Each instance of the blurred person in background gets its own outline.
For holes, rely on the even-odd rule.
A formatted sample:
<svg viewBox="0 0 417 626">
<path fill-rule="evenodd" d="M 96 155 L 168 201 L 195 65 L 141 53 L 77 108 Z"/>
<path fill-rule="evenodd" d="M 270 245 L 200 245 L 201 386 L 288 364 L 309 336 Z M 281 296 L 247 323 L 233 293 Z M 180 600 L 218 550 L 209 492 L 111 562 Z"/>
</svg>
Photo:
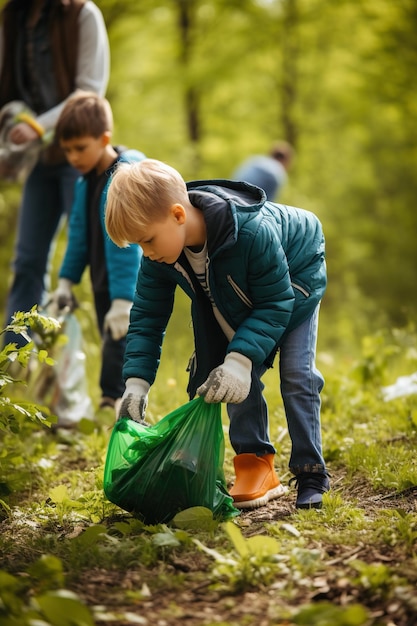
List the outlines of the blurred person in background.
<svg viewBox="0 0 417 626">
<path fill-rule="evenodd" d="M 247 182 L 257 186 L 264 190 L 269 201 L 276 201 L 282 188 L 286 183 L 288 178 L 288 171 L 294 156 L 294 151 L 291 145 L 284 141 L 277 141 L 272 147 L 268 155 L 255 155 L 250 157 L 239 166 L 232 175 L 232 180 Z"/>
<path fill-rule="evenodd" d="M 48 260 L 51 256 L 53 242 L 63 216 L 69 214 L 73 199 L 74 182 L 79 174 L 66 160 L 64 154 L 53 136 L 56 123 L 67 98 L 79 89 L 91 91 L 103 96 L 107 89 L 110 67 L 110 53 L 108 37 L 102 13 L 91 0 L 9 0 L 2 9 L 0 32 L 0 109 L 15 101 L 21 101 L 33 114 L 22 117 L 9 132 L 8 138 L 13 144 L 30 146 L 41 139 L 45 141 L 34 166 L 24 183 L 19 218 L 13 267 L 14 273 L 7 304 L 6 325 L 16 311 L 28 311 L 36 304 L 41 305 L 47 285 Z M 5 333 L 5 344 L 13 342 L 20 346 L 25 341 L 19 334 Z"/>
</svg>

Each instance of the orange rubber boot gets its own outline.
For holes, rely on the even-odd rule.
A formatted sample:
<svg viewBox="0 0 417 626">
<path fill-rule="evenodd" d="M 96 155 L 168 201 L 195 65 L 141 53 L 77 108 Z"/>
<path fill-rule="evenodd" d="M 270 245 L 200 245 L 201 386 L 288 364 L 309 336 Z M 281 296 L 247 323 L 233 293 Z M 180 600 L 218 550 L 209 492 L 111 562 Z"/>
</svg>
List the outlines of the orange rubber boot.
<svg viewBox="0 0 417 626">
<path fill-rule="evenodd" d="M 274 454 L 267 454 L 262 456 L 258 456 L 253 453 L 242 453 L 234 457 L 234 463 L 236 478 L 234 485 L 229 491 L 234 500 L 234 506 L 237 508 L 255 508 L 266 505 L 268 501 L 276 498 L 284 494 L 286 490 L 280 482 L 274 468 Z"/>
</svg>

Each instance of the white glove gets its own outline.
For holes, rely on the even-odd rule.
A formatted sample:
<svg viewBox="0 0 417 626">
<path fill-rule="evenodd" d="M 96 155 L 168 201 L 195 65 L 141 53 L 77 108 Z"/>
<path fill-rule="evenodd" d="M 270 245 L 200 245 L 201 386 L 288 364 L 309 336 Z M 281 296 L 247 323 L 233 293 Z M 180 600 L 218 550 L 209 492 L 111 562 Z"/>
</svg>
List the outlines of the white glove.
<svg viewBox="0 0 417 626">
<path fill-rule="evenodd" d="M 53 317 L 57 317 L 61 311 L 67 307 L 72 310 L 78 305 L 72 291 L 73 282 L 65 278 L 60 278 L 58 281 L 58 285 L 56 289 L 52 294 L 50 303 L 48 307 L 48 314 Z"/>
<path fill-rule="evenodd" d="M 116 342 L 127 334 L 130 318 L 130 311 L 132 306 L 132 302 L 124 299 L 114 299 L 109 310 L 104 319 L 104 330 L 109 331 Z"/>
<path fill-rule="evenodd" d="M 251 377 L 252 363 L 250 359 L 240 353 L 234 352 L 230 352 L 226 357 L 224 363 L 211 371 L 207 379 L 197 390 L 197 394 L 205 397 L 205 402 L 210 403 L 216 403 L 220 402 L 231 403 L 239 403 L 244 401 L 247 397 L 249 393 L 251 385 Z"/>
<path fill-rule="evenodd" d="M 148 395 L 150 384 L 142 378 L 129 378 L 126 382 L 126 388 L 121 400 L 120 411 L 119 409 L 118 420 L 124 417 L 127 417 L 139 423 L 145 423 L 145 414 L 148 401 Z"/>
</svg>

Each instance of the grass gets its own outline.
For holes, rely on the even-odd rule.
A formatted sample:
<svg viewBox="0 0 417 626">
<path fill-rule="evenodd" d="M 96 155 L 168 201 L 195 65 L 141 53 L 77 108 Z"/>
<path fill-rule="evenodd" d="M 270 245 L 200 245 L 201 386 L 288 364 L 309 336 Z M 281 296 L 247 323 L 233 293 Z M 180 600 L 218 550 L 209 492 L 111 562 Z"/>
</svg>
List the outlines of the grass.
<svg viewBox="0 0 417 626">
<path fill-rule="evenodd" d="M 394 332 L 367 337 L 360 358 L 348 365 L 320 352 L 317 360 L 326 378 L 322 410 L 323 445 L 333 484 L 321 511 L 295 511 L 293 491 L 257 511 L 246 512 L 225 525 L 192 513 L 187 521 L 148 527 L 106 500 L 102 487 L 103 467 L 114 415 L 101 412 L 99 427 L 84 426 L 78 432 L 54 434 L 34 424 L 24 424 L 19 433 L 4 433 L 0 458 L 0 619 L 6 624 L 32 626 L 37 619 L 54 626 L 113 623 L 119 626 L 134 623 L 162 626 L 237 625 L 383 626 L 409 626 L 417 621 L 415 587 L 417 580 L 417 517 L 415 499 L 417 488 L 417 467 L 415 459 L 417 420 L 417 397 L 412 395 L 385 403 L 380 387 L 415 369 L 416 334 L 411 328 L 407 334 Z M 157 380 L 150 393 L 148 417 L 153 423 L 186 401 L 186 367 L 192 344 L 187 300 L 179 296 L 168 328 Z M 287 470 L 290 446 L 279 389 L 276 367 L 265 375 L 266 393 L 270 408 L 270 432 L 277 447 L 276 466 L 284 483 L 291 478 Z M 79 316 L 87 342 L 88 380 L 91 397 L 97 406 L 99 346 L 87 297 Z M 224 411 L 222 417 L 226 438 L 225 475 L 231 481 L 233 452 L 227 437 L 227 418 Z M 89 288 L 82 283 L 80 293 Z"/>
</svg>

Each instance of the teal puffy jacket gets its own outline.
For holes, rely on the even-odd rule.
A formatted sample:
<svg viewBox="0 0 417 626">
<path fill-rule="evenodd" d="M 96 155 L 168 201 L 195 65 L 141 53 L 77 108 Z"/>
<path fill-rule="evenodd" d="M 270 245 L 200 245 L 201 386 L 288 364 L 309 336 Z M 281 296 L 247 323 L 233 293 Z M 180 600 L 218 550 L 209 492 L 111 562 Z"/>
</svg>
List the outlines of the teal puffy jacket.
<svg viewBox="0 0 417 626">
<path fill-rule="evenodd" d="M 104 251 L 108 280 L 109 295 L 111 300 L 118 299 L 133 300 L 138 270 L 140 263 L 142 252 L 138 245 L 133 245 L 126 248 L 120 248 L 114 244 L 108 235 L 105 228 L 105 206 L 107 198 L 107 192 L 111 179 L 111 173 L 117 164 L 108 170 L 108 180 L 101 195 L 98 209 L 104 241 Z M 79 283 L 86 268 L 89 264 L 90 247 L 88 193 L 87 179 L 81 175 L 76 182 L 74 192 L 74 199 L 69 222 L 69 234 L 67 246 L 63 261 L 59 273 L 59 277 L 69 279 L 75 284 Z M 126 149 L 120 153 L 119 163 L 130 163 L 143 160 L 145 156 L 142 152 L 132 149 Z"/>
<path fill-rule="evenodd" d="M 208 251 L 207 278 L 212 296 L 220 312 L 236 333 L 228 344 L 223 333 L 213 318 L 208 298 L 201 295 L 193 273 L 184 254 L 172 265 L 156 262 L 143 257 L 139 273 L 128 335 L 123 373 L 125 379 L 138 376 L 153 384 L 157 372 L 165 330 L 172 311 L 176 286 L 180 286 L 191 298 L 196 358 L 191 373 L 189 392 L 192 398 L 198 385 L 203 382 L 211 369 L 222 362 L 226 353 L 233 351 L 244 354 L 255 364 L 265 363 L 271 365 L 276 352 L 286 334 L 310 317 L 323 296 L 326 286 L 325 246 L 321 223 L 315 215 L 305 210 L 266 201 L 265 191 L 250 184 L 221 180 L 194 181 L 187 184 L 191 203 L 202 211 L 206 222 Z"/>
</svg>

